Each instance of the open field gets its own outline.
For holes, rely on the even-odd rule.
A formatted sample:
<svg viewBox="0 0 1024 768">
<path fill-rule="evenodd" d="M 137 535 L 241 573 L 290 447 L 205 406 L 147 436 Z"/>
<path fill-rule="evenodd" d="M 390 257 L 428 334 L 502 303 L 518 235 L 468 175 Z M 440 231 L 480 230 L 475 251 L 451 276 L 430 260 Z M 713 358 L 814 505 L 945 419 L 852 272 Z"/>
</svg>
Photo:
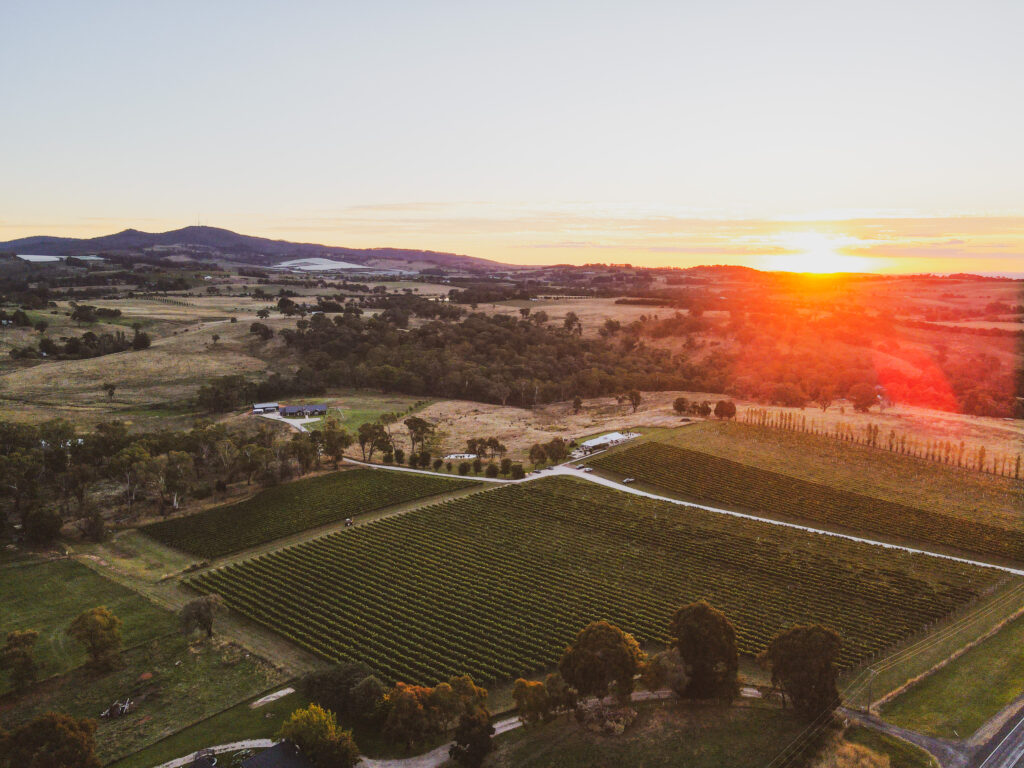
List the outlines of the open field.
<svg viewBox="0 0 1024 768">
<path fill-rule="evenodd" d="M 368 469 L 355 469 L 331 473 L 270 488 L 236 504 L 210 508 L 196 514 L 175 518 L 145 526 L 142 531 L 163 544 L 203 557 L 213 558 L 244 549 L 308 529 L 391 505 L 452 491 L 471 486 L 475 481 L 409 473 L 387 472 Z"/>
<path fill-rule="evenodd" d="M 504 679 L 553 664 L 580 626 L 599 618 L 611 619 L 646 643 L 665 639 L 669 615 L 682 603 L 704 598 L 721 608 L 736 624 L 741 652 L 756 655 L 776 632 L 795 623 L 818 621 L 836 629 L 844 639 L 842 662 L 846 666 L 895 642 L 1006 579 L 995 571 L 721 515 L 628 495 L 570 478 L 558 477 L 495 489 L 348 530 L 205 573 L 188 582 L 202 591 L 220 593 L 231 607 L 328 659 L 366 661 L 383 679 L 427 683 L 465 672 L 483 681 Z"/>
<path fill-rule="evenodd" d="M 86 655 L 66 633 L 67 628 L 76 616 L 92 607 L 105 606 L 122 619 L 122 640 L 126 648 L 177 630 L 176 617 L 137 594 L 99 575 L 85 566 L 68 559 L 61 559 L 0 567 L 0 637 L 15 629 L 34 629 L 40 633 L 34 653 L 39 667 L 39 679 L 64 672 L 85 662 Z M 3 679 L 0 691 L 7 690 L 7 680 Z"/>
<path fill-rule="evenodd" d="M 987 522 L 1014 530 L 1024 530 L 1024 509 L 1020 502 L 1024 484 L 1012 479 L 956 468 L 930 461 L 822 436 L 733 422 L 713 421 L 691 425 L 685 428 L 649 434 L 651 439 L 681 448 L 695 450 L 755 467 L 901 504 L 949 515 Z"/>
<path fill-rule="evenodd" d="M 900 726 L 941 737 L 965 739 L 1004 707 L 1019 697 L 1024 689 L 1024 618 L 1022 616 L 945 666 L 919 681 L 903 693 L 882 706 L 881 711 L 886 719 Z"/>
<path fill-rule="evenodd" d="M 893 536 L 924 544 L 934 544 L 979 555 L 1024 562 L 1024 528 L 977 521 L 966 516 L 945 515 L 796 478 L 705 453 L 656 442 L 643 443 L 603 454 L 588 462 L 590 466 L 641 481 L 689 499 L 721 504 L 734 508 L 800 520 L 884 538 Z"/>
<path fill-rule="evenodd" d="M 437 425 L 436 453 L 464 451 L 467 438 L 496 436 L 520 459 L 525 458 L 532 444 L 560 436 L 569 439 L 616 430 L 622 431 L 638 427 L 677 427 L 681 422 L 672 409 L 672 402 L 681 395 L 691 401 L 707 400 L 713 403 L 724 398 L 722 394 L 673 391 L 642 393 L 642 401 L 635 414 L 629 405 L 620 405 L 613 397 L 585 399 L 580 414 L 573 413 L 572 402 L 558 402 L 527 409 L 457 400 L 435 402 L 418 414 Z M 883 413 L 855 414 L 849 408 L 844 415 L 834 407 L 824 414 L 819 410 L 806 410 L 807 418 L 832 428 L 843 423 L 861 431 L 868 424 L 876 424 L 886 436 L 890 430 L 918 439 L 962 440 L 974 450 L 983 444 L 990 453 L 1016 454 L 1024 442 L 1024 422 L 975 417 L 897 405 Z M 740 410 L 758 405 L 739 399 L 734 399 Z M 794 409 L 774 409 L 791 413 Z"/>
<path fill-rule="evenodd" d="M 192 644 L 180 634 L 172 634 L 148 642 L 123 654 L 120 667 L 101 676 L 83 667 L 38 685 L 16 700 L 0 700 L 0 722 L 9 727 L 55 708 L 76 717 L 95 718 L 114 701 L 131 697 L 137 704 L 137 709 L 125 716 L 111 720 L 99 720 L 96 736 L 99 757 L 105 762 L 136 751 L 197 721 L 282 682 L 283 676 L 270 665 L 235 645 L 215 640 Z"/>
<path fill-rule="evenodd" d="M 495 751 L 484 764 L 486 768 L 525 768 L 535 766 L 557 766 L 561 768 L 614 768 L 620 766 L 639 768 L 682 766 L 689 768 L 761 768 L 801 733 L 805 724 L 789 712 L 763 706 L 724 707 L 717 705 L 682 707 L 673 703 L 650 702 L 637 705 L 637 721 L 621 736 L 602 736 L 583 729 L 570 717 L 562 717 L 550 723 L 516 730 L 495 739 Z"/>
<path fill-rule="evenodd" d="M 936 759 L 920 748 L 901 739 L 873 730 L 858 725 L 845 729 L 843 736 L 844 740 L 852 743 L 861 745 L 879 754 L 888 756 L 890 760 L 890 768 L 939 768 Z"/>
</svg>

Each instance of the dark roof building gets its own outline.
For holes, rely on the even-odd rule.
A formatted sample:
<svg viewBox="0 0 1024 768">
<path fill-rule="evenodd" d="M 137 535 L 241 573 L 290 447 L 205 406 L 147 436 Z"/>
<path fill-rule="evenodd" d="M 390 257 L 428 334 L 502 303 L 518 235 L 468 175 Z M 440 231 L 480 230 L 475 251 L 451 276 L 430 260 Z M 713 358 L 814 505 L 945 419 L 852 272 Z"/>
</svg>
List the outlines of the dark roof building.
<svg viewBox="0 0 1024 768">
<path fill-rule="evenodd" d="M 242 762 L 242 768 L 312 768 L 310 761 L 300 754 L 296 747 L 289 742 L 283 741 L 270 748 L 262 751 Z"/>
</svg>

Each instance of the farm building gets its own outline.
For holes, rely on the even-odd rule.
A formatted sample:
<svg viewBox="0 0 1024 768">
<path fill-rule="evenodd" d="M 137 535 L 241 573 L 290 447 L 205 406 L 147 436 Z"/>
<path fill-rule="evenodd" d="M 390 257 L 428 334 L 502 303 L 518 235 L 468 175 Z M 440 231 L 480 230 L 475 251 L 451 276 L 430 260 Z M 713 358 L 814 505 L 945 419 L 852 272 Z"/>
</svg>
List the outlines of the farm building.
<svg viewBox="0 0 1024 768">
<path fill-rule="evenodd" d="M 443 457 L 445 461 L 460 460 L 472 460 L 477 458 L 477 454 L 469 453 L 453 453 L 455 454 L 450 454 Z"/>
<path fill-rule="evenodd" d="M 253 413 L 260 414 L 277 412 L 279 408 L 279 404 L 275 402 L 268 402 L 266 403 L 254 403 L 252 407 Z"/>
<path fill-rule="evenodd" d="M 585 453 L 589 453 L 623 443 L 639 436 L 635 433 L 627 433 L 613 432 L 590 440 L 583 442 L 580 447 Z"/>
<path fill-rule="evenodd" d="M 287 418 L 300 418 L 318 416 L 325 416 L 327 413 L 327 406 L 322 404 L 304 405 L 280 406 L 279 410 L 280 414 Z"/>
</svg>

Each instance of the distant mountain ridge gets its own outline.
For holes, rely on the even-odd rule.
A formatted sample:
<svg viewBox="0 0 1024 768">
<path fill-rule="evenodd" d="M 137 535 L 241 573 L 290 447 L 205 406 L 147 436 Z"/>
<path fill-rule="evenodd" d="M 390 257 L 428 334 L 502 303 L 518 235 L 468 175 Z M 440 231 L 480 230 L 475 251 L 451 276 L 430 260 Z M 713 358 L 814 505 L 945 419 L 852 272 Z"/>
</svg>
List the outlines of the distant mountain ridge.
<svg viewBox="0 0 1024 768">
<path fill-rule="evenodd" d="M 473 270 L 503 268 L 507 266 L 491 260 L 450 253 L 411 249 L 385 248 L 360 249 L 307 243 L 299 243 L 244 235 L 226 229 L 204 226 L 189 226 L 162 233 L 148 233 L 130 228 L 114 234 L 90 238 L 74 238 L 43 236 L 33 236 L 0 243 L 0 250 L 33 255 L 76 256 L 106 252 L 120 254 L 173 255 L 177 253 L 192 256 L 218 257 L 233 261 L 269 266 L 283 260 L 313 257 L 337 257 L 356 264 L 393 260 L 395 268 L 402 268 L 402 264 L 427 263 L 435 266 Z"/>
</svg>

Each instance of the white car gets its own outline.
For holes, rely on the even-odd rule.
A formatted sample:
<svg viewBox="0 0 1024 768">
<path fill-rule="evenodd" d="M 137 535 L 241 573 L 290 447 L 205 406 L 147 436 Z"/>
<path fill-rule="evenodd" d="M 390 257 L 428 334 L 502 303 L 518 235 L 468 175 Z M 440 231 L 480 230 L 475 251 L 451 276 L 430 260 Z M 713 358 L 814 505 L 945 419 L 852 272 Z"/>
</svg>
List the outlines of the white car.
<svg viewBox="0 0 1024 768">
<path fill-rule="evenodd" d="M 589 467 L 583 467 L 582 470 L 584 472 L 589 473 L 594 471 L 593 468 L 588 466 Z"/>
</svg>

